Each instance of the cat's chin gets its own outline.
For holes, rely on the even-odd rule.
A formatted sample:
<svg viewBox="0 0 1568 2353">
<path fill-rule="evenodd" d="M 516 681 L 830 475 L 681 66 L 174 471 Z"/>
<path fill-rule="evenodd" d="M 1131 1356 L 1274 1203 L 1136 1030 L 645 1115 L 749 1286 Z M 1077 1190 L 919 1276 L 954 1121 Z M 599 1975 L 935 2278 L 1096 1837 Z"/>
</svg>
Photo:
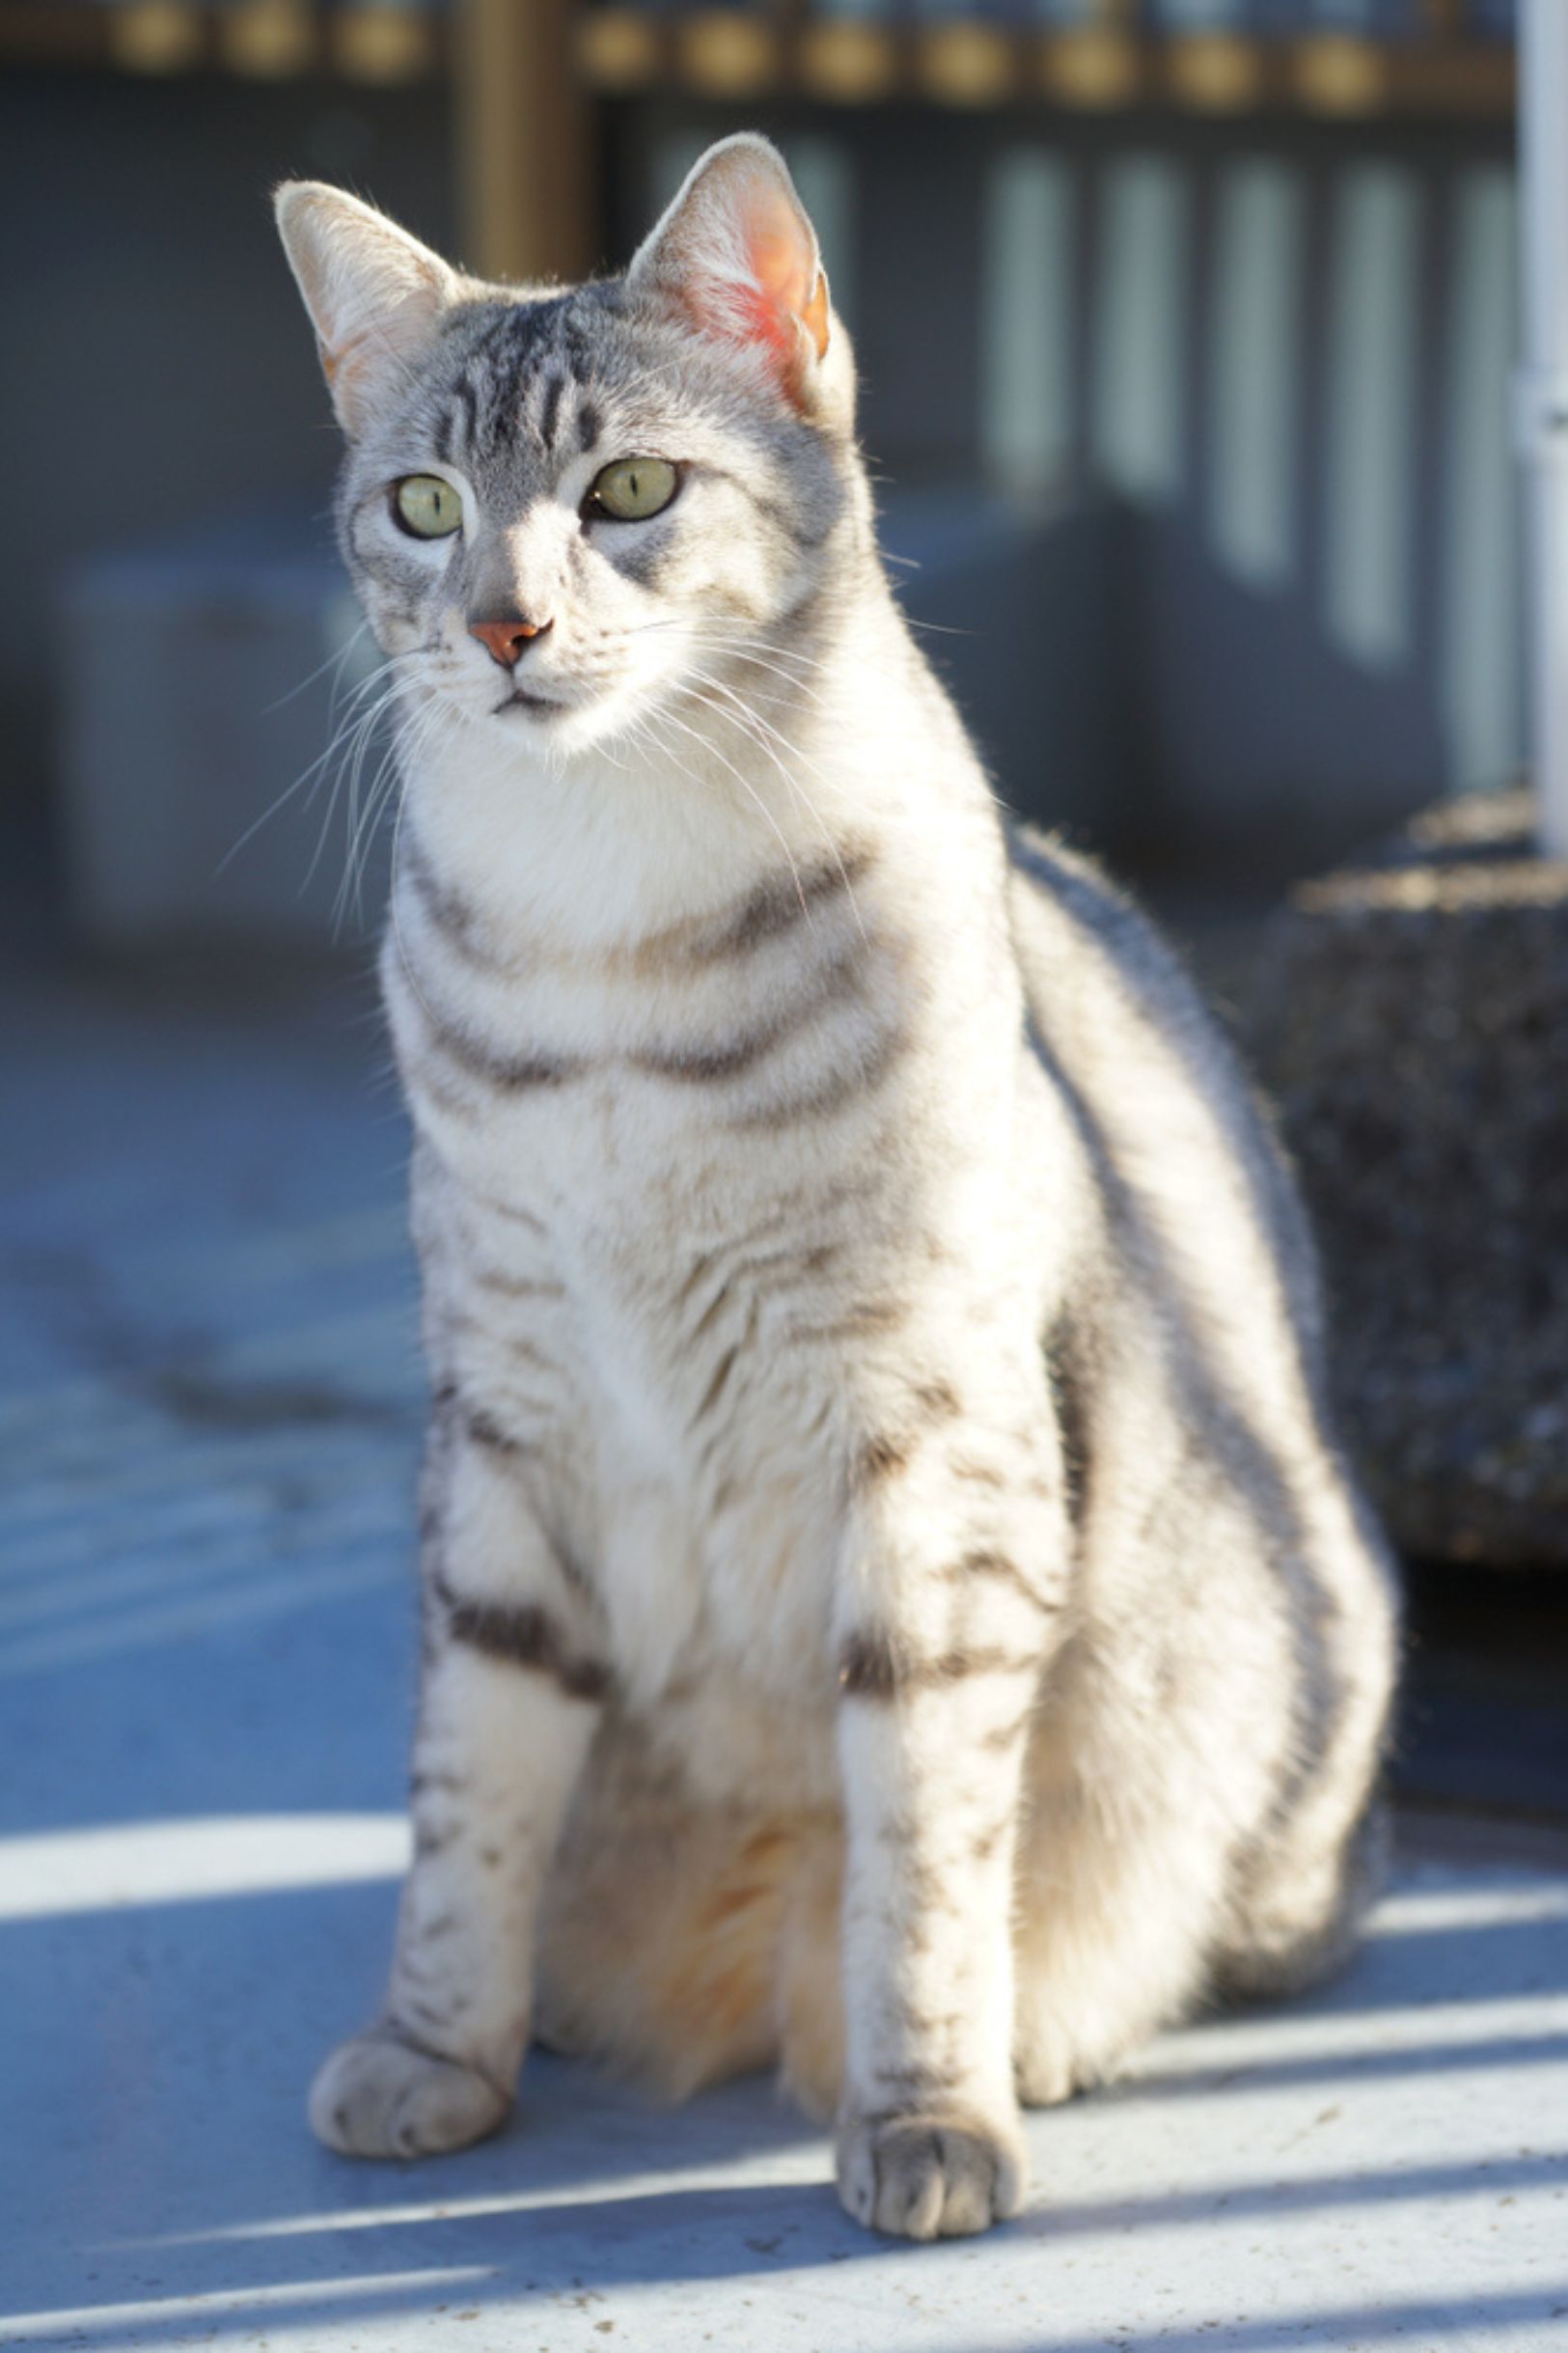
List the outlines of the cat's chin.
<svg viewBox="0 0 1568 2353">
<path fill-rule="evenodd" d="M 488 718 L 502 742 L 523 752 L 544 751 L 554 758 L 589 747 L 599 731 L 595 714 L 584 705 L 531 690 L 516 690 L 491 705 Z"/>
<path fill-rule="evenodd" d="M 614 719 L 601 701 L 567 701 L 530 691 L 514 693 L 491 705 L 488 715 L 496 742 L 527 757 L 536 753 L 547 754 L 553 765 L 565 758 L 590 753 L 614 731 Z"/>
</svg>

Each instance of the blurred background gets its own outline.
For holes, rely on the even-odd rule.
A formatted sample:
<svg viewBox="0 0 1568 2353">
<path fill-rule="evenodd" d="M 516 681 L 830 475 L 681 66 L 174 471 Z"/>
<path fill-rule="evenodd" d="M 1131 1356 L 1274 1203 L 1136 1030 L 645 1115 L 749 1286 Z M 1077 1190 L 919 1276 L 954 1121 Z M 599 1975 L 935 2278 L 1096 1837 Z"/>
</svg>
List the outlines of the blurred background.
<svg viewBox="0 0 1568 2353">
<path fill-rule="evenodd" d="M 1161 2343 L 1558 2343 L 1568 1707 L 1568 862 L 1537 853 L 1522 769 L 1527 604 L 1511 385 L 1520 333 L 1515 28 L 1509 0 L 0 0 L 0 1994 L 19 2130 L 0 2138 L 1 2308 L 31 2343 L 696 2342 L 893 2341 L 1131 2342 L 1141 2295 Z M 368 824 L 385 746 L 351 730 L 371 652 L 331 543 L 337 432 L 267 198 L 286 174 L 342 182 L 480 271 L 528 279 L 621 265 L 703 143 L 747 124 L 780 140 L 813 215 L 864 374 L 863 419 L 897 588 L 1013 807 L 1109 855 L 1172 927 L 1277 1102 L 1326 1251 L 1341 1425 L 1406 1564 L 1410 1665 L 1390 1762 L 1403 1895 L 1343 1983 L 1274 2021 L 1217 2023 L 1155 2059 L 1153 2079 L 1050 2119 L 1048 2231 L 909 2283 L 834 2239 L 821 2152 L 754 2087 L 706 2100 L 675 2129 L 566 2063 L 532 2058 L 527 2129 L 388 2187 L 309 2142 L 300 2096 L 320 2053 L 373 2008 L 403 1860 L 423 1375 L 404 1198 L 408 1143 L 371 976 L 387 862 Z M 1527 74 L 1530 179 L 1568 101 L 1568 37 L 1557 75 Z M 1531 337 L 1543 446 L 1562 385 Z"/>
<path fill-rule="evenodd" d="M 309 331 L 272 230 L 267 191 L 286 174 L 341 181 L 478 270 L 527 277 L 619 266 L 705 141 L 749 123 L 780 140 L 814 217 L 864 374 L 863 419 L 901 592 L 1013 807 L 1112 855 L 1172 921 L 1238 1028 L 1286 966 L 1262 920 L 1291 879 L 1334 866 L 1408 818 L 1507 787 L 1522 762 L 1521 528 L 1510 410 L 1518 312 L 1513 12 L 1504 0 L 775 0 L 721 8 L 562 0 L 6 0 L 0 7 L 0 425 L 7 527 L 0 577 L 0 1274 L 2 1678 L 40 1711 L 8 1799 L 23 1823 L 169 1805 L 142 1734 L 158 1696 L 201 1701 L 210 1774 L 227 1804 L 257 1804 L 259 1754 L 293 1802 L 378 1803 L 399 1786 L 398 1741 L 327 1764 L 280 1762 L 290 1678 L 349 1653 L 370 1693 L 403 1652 L 420 1381 L 400 1201 L 404 1138 L 369 983 L 382 871 L 371 847 L 360 906 L 339 903 L 356 805 L 322 756 L 368 656 L 326 514 L 338 447 Z M 1402 1522 L 1398 1481 L 1377 1489 L 1417 1565 L 1417 1690 L 1398 1762 L 1425 1800 L 1567 1811 L 1561 1582 L 1484 1569 L 1568 1557 L 1568 1494 L 1559 1474 L 1543 1516 L 1456 1522 L 1441 1481 Z M 1428 1251 L 1400 1275 L 1421 1443 L 1451 1403 L 1455 1447 L 1516 1464 L 1483 1412 L 1490 1374 L 1419 1318 L 1446 1280 Z M 99 1676 L 81 1790 L 43 1767 L 55 1675 Z M 1514 1420 L 1564 1463 L 1559 1341 Z M 1555 1315 L 1533 1241 L 1479 1288 Z M 1384 1151 L 1395 1205 L 1461 1191 Z M 1491 1098 L 1439 1080 L 1468 1147 Z M 1374 1094 L 1397 1062 L 1380 1034 L 1356 1084 Z M 1375 1158 L 1377 1103 L 1360 1103 L 1353 1134 Z M 1380 1378 L 1393 1343 L 1365 1326 Z"/>
<path fill-rule="evenodd" d="M 9 748 L 5 817 L 47 847 L 47 892 L 84 942 L 322 937 L 342 851 L 297 895 L 311 838 L 296 816 L 271 824 L 217 876 L 233 843 L 325 742 L 326 687 L 267 710 L 352 631 L 323 518 L 336 451 L 309 339 L 268 222 L 267 188 L 284 174 L 325 176 L 373 198 L 430 242 L 483 270 L 522 275 L 619 266 L 704 141 L 747 121 L 781 140 L 814 216 L 864 374 L 864 424 L 912 612 L 957 634 L 931 640 L 1014 806 L 1075 829 L 1147 873 L 1277 886 L 1444 793 L 1505 783 L 1522 755 L 1518 518 L 1508 409 L 1517 314 L 1510 10 L 1490 0 L 841 0 L 720 9 L 478 0 L 447 8 L 353 0 L 114 0 L 0 7 L 0 263 L 11 297 L 3 384 L 12 560 L 0 581 L 0 736 Z"/>
</svg>

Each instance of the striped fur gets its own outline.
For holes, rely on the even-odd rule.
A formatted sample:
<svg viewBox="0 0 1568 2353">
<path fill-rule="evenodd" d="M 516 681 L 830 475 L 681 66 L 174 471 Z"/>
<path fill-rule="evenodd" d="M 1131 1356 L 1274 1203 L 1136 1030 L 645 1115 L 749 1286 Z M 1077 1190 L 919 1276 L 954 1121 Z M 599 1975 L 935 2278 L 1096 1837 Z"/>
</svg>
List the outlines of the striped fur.
<svg viewBox="0 0 1568 2353">
<path fill-rule="evenodd" d="M 1292 1186 L 1222 1043 L 1164 949 L 1094 871 L 1043 839 L 1006 839 L 979 766 L 885 585 L 853 427 L 851 364 L 808 226 L 773 151 L 745 139 L 713 151 L 625 277 L 565 291 L 476 286 L 333 190 L 286 190 L 280 214 L 350 438 L 340 507 L 343 544 L 407 719 L 385 994 L 416 1136 L 412 1187 L 434 1402 L 422 1505 L 426 1635 L 412 1785 L 416 1845 L 382 2022 L 326 2062 L 311 2113 L 333 2146 L 373 2155 L 452 2147 L 501 2121 L 531 2030 L 684 2090 L 733 2068 L 776 2062 L 807 2104 L 838 2117 L 840 2195 L 863 2221 L 912 2236 L 980 2228 L 1024 2194 L 1017 2108 L 1100 2081 L 1142 2038 L 1220 1988 L 1291 1985 L 1337 1952 L 1364 1897 L 1395 1628 L 1386 1560 L 1324 1420 L 1316 1281 Z M 678 494 L 649 522 L 606 524 L 590 496 L 599 467 L 637 455 L 676 466 Z M 462 531 L 435 543 L 398 532 L 389 485 L 436 469 L 462 494 Z M 513 671 L 497 665 L 468 624 L 524 615 L 536 628 Z"/>
</svg>

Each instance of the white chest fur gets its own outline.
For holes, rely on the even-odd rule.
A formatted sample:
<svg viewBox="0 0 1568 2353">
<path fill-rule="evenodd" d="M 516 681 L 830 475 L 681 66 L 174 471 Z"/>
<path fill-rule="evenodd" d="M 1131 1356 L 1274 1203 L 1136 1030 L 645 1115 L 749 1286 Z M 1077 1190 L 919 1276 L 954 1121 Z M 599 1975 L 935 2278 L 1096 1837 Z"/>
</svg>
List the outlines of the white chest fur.
<svg viewBox="0 0 1568 2353">
<path fill-rule="evenodd" d="M 992 927 L 962 923 L 967 894 L 983 890 L 996 844 L 957 808 L 929 815 L 920 835 L 802 829 L 784 843 L 682 780 L 675 793 L 577 777 L 532 808 L 529 856 L 502 821 L 501 779 L 468 775 L 414 796 L 383 970 L 399 1057 L 426 1152 L 418 1210 L 433 1367 L 473 1393 L 526 1451 L 547 1521 L 592 1572 L 619 1675 L 631 1700 L 737 1681 L 792 1706 L 832 1702 L 831 1596 L 853 1400 L 910 1289 L 913 1245 L 977 1273 L 1004 1250 L 1005 1140 L 1021 1020 L 997 974 Z M 934 974 L 920 965 L 938 887 L 952 936 L 975 943 Z M 983 1205 L 953 1159 L 957 1133 L 987 1143 Z"/>
</svg>

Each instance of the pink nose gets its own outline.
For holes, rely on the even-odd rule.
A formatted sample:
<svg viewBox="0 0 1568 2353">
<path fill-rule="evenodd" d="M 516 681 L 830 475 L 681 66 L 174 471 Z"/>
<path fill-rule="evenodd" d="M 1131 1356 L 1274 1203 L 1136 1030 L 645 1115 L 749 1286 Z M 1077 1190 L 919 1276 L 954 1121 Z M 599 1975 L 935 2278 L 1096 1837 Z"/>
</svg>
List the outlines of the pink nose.
<svg viewBox="0 0 1568 2353">
<path fill-rule="evenodd" d="M 548 622 L 540 623 L 517 618 L 507 620 L 470 623 L 470 633 L 483 645 L 497 663 L 509 669 L 516 666 L 528 642 L 546 632 L 551 625 Z"/>
</svg>

